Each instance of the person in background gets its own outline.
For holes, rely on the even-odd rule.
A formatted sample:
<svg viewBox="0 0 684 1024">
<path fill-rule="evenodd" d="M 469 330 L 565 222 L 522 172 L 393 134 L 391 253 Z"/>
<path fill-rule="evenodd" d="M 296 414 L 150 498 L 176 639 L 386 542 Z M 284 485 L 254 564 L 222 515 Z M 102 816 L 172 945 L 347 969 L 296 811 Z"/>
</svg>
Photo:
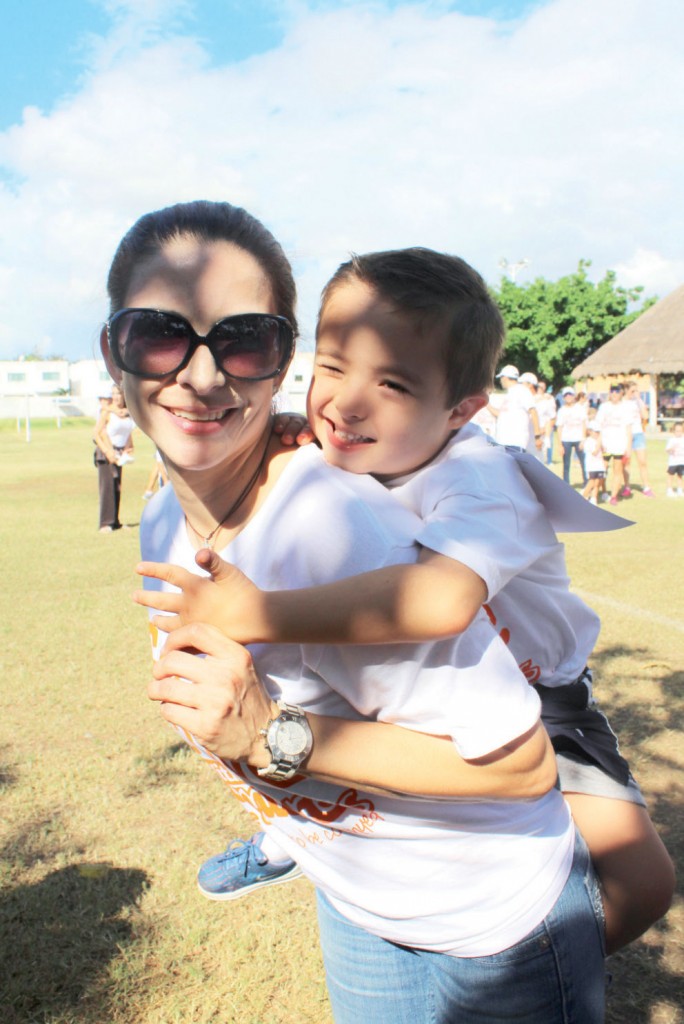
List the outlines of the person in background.
<svg viewBox="0 0 684 1024">
<path fill-rule="evenodd" d="M 120 529 L 122 525 L 119 518 L 123 466 L 133 459 L 133 446 L 132 433 L 135 426 L 130 416 L 120 387 L 113 385 L 110 400 L 106 405 L 101 404 L 101 412 L 94 431 L 93 439 L 96 445 L 95 462 L 98 472 L 99 496 L 99 531 L 104 534 Z"/>
<path fill-rule="evenodd" d="M 503 395 L 492 396 L 487 407 L 496 420 L 495 438 L 498 443 L 523 451 L 541 450 L 542 436 L 533 395 L 526 383 L 521 383 L 519 371 L 515 366 L 508 364 L 496 375 L 503 390 Z"/>
<path fill-rule="evenodd" d="M 552 393 L 547 387 L 545 382 L 539 381 L 536 390 L 536 406 L 540 429 L 543 434 L 543 460 L 548 467 L 553 464 L 553 441 L 556 424 L 557 406 Z"/>
<path fill-rule="evenodd" d="M 537 393 L 538 379 L 534 373 L 528 371 L 523 373 L 519 378 L 519 384 L 529 391 L 533 403 L 529 412 L 530 421 L 529 426 L 529 438 L 526 450 L 542 462 L 544 455 L 543 451 L 545 442 L 544 433 L 539 417 L 537 403 Z"/>
<path fill-rule="evenodd" d="M 637 384 L 633 381 L 625 381 L 624 386 L 624 404 L 632 413 L 631 427 L 632 431 L 632 451 L 636 458 L 642 483 L 642 495 L 649 498 L 656 497 L 650 485 L 648 472 L 645 429 L 648 422 L 648 408 L 641 398 Z M 622 492 L 624 497 L 629 497 L 632 492 L 630 487 L 629 458 L 624 458 L 623 463 L 624 469 L 625 485 Z"/>
<path fill-rule="evenodd" d="M 148 500 L 153 497 L 154 493 L 168 483 L 168 475 L 165 468 L 161 454 L 158 450 L 155 450 L 155 461 L 148 480 L 143 496 L 143 500 Z"/>
<path fill-rule="evenodd" d="M 595 421 L 601 434 L 601 441 L 606 462 L 610 464 L 610 504 L 616 506 L 625 486 L 624 473 L 624 461 L 631 453 L 632 434 L 631 430 L 632 412 L 624 403 L 624 391 L 622 383 L 616 383 L 610 386 L 608 400 L 600 403 Z"/>
<path fill-rule="evenodd" d="M 577 457 L 581 470 L 583 486 L 587 484 L 587 476 L 584 458 L 584 443 L 586 436 L 587 413 L 585 407 L 578 402 L 574 388 L 568 386 L 562 389 L 563 404 L 557 414 L 556 423 L 562 447 L 563 457 L 563 478 L 566 483 L 570 483 L 572 456 L 574 451 Z"/>
<path fill-rule="evenodd" d="M 667 497 L 684 497 L 682 486 L 684 475 L 684 425 L 681 421 L 672 425 L 670 436 L 667 440 L 665 449 L 668 457 L 667 476 Z M 673 486 L 677 481 L 677 487 Z"/>
<path fill-rule="evenodd" d="M 604 491 L 606 475 L 606 467 L 602 448 L 600 431 L 595 424 L 596 410 L 590 410 L 587 426 L 587 436 L 584 443 L 584 449 L 585 469 L 589 480 L 581 494 L 594 505 L 598 505 Z"/>
</svg>

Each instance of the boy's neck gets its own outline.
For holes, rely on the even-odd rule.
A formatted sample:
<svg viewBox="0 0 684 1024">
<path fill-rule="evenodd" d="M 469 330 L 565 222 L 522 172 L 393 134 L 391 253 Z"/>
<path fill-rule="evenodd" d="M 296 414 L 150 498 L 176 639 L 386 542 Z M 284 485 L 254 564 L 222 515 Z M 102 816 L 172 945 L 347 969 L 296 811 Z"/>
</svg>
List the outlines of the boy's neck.
<svg viewBox="0 0 684 1024">
<path fill-rule="evenodd" d="M 450 433 L 441 446 L 427 459 L 416 467 L 404 471 L 398 474 L 386 475 L 378 473 L 369 474 L 385 486 L 391 487 L 397 483 L 404 481 L 435 461 L 442 453 L 450 442 L 459 432 L 463 428 L 458 428 Z"/>
</svg>

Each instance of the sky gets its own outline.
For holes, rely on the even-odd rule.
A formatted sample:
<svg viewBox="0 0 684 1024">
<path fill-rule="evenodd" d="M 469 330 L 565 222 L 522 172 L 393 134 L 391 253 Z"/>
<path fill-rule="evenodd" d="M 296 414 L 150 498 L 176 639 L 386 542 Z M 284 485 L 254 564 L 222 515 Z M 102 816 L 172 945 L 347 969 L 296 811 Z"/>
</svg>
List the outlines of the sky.
<svg viewBox="0 0 684 1024">
<path fill-rule="evenodd" d="M 350 253 L 420 244 L 461 255 L 495 286 L 506 272 L 522 283 L 573 273 L 580 259 L 590 260 L 594 280 L 613 269 L 619 284 L 662 297 L 684 282 L 684 131 L 683 4 L 678 0 L 181 0 L 21 0 L 4 19 L 0 48 L 0 359 L 30 354 L 74 360 L 96 356 L 100 326 L 107 316 L 106 274 L 118 240 L 141 214 L 176 202 L 206 197 L 245 206 L 274 232 L 293 263 L 298 284 L 302 347 L 311 347 L 319 292 L 327 279 Z"/>
</svg>

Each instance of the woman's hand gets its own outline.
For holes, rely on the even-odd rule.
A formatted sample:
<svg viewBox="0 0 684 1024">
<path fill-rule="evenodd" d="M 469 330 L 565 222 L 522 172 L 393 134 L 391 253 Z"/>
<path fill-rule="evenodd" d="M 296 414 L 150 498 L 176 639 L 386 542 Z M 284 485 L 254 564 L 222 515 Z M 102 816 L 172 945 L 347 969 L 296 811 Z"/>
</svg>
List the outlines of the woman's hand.
<svg viewBox="0 0 684 1024">
<path fill-rule="evenodd" d="M 153 679 L 147 688 L 150 700 L 159 702 L 161 716 L 169 722 L 190 732 L 209 750 L 224 760 L 246 760 L 254 767 L 265 767 L 271 762 L 260 731 L 277 712 L 256 672 L 249 652 L 243 647 L 226 638 L 214 627 L 204 624 L 195 624 L 177 629 L 167 640 L 159 660 L 153 667 Z"/>
<path fill-rule="evenodd" d="M 196 553 L 196 564 L 211 575 L 199 576 L 180 567 L 163 563 L 141 562 L 135 569 L 140 575 L 164 581 L 178 588 L 180 593 L 143 590 L 136 591 L 133 596 L 136 603 L 166 613 L 153 617 L 153 624 L 162 631 L 171 632 L 185 625 L 202 622 L 213 626 L 238 643 L 249 643 L 267 640 L 265 634 L 263 593 L 239 570 L 208 548 L 204 548 Z"/>
</svg>

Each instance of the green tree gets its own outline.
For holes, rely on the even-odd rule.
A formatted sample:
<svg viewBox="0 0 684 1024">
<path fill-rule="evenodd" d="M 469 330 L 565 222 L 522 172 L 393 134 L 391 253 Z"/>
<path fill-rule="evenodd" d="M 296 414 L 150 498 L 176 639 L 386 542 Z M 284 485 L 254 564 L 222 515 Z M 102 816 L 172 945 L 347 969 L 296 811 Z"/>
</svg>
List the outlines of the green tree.
<svg viewBox="0 0 684 1024">
<path fill-rule="evenodd" d="M 617 285 L 615 271 L 608 271 L 600 281 L 592 282 L 586 273 L 592 262 L 582 259 L 576 271 L 553 282 L 540 277 L 530 283 L 521 285 L 504 277 L 493 293 L 500 307 L 507 329 L 505 360 L 515 364 L 520 370 L 533 372 L 556 389 L 569 381 L 572 368 L 619 332 L 657 300 L 653 298 L 644 301 L 639 308 L 630 308 L 641 299 L 642 286 L 629 289 Z"/>
</svg>

